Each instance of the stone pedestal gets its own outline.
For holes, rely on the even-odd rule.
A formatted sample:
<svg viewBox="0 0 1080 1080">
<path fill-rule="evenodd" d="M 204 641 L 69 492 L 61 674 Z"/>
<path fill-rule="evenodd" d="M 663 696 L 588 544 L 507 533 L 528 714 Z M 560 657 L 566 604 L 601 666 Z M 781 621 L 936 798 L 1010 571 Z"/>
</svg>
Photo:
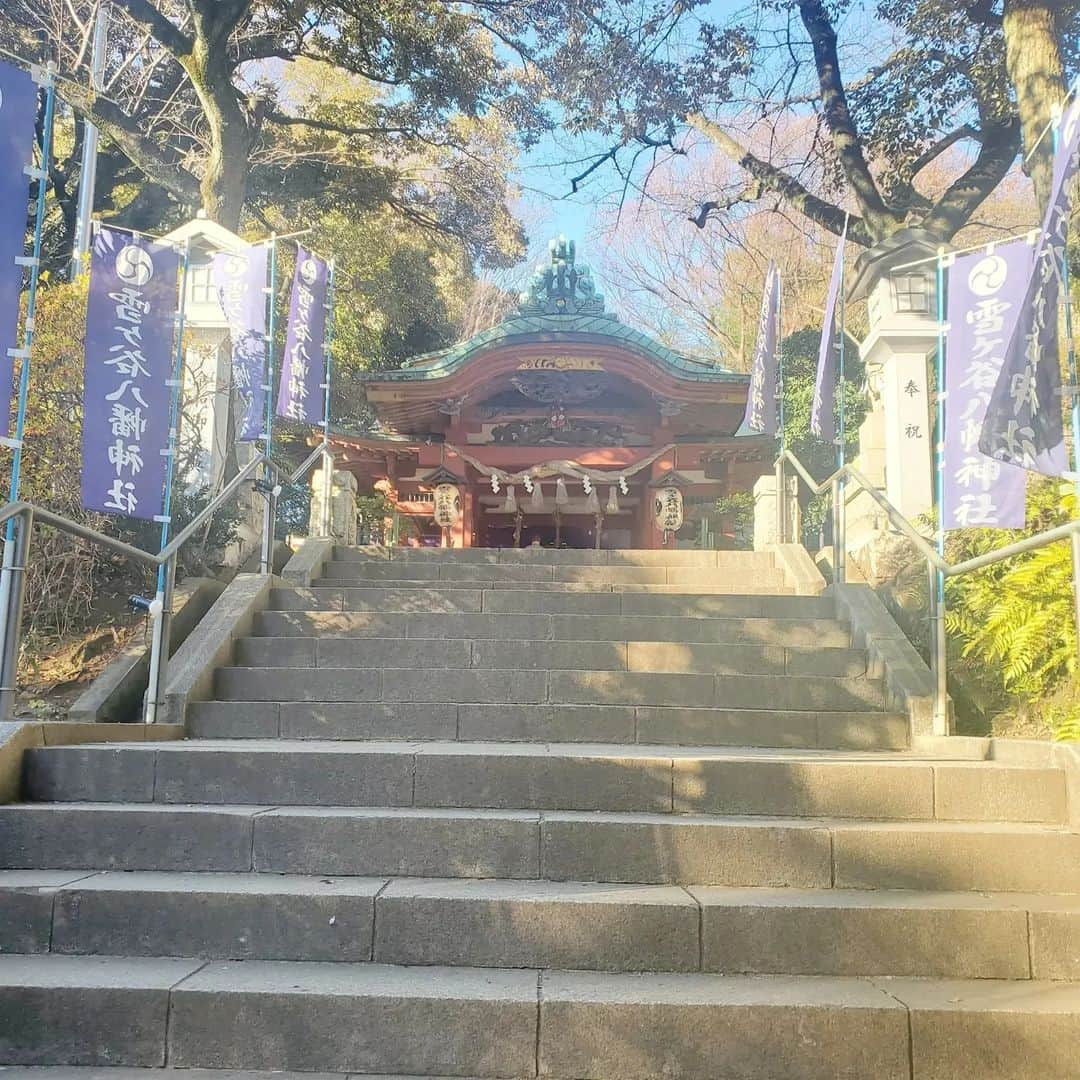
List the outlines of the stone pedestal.
<svg viewBox="0 0 1080 1080">
<path fill-rule="evenodd" d="M 765 550 L 768 546 L 780 542 L 777 529 L 776 479 L 774 475 L 767 475 L 759 478 L 753 486 L 754 505 L 753 546 L 755 551 Z M 796 477 L 788 476 L 786 480 L 787 492 L 786 517 L 787 525 L 787 541 L 800 543 L 802 535 L 801 512 L 798 501 L 798 482 Z"/>
<path fill-rule="evenodd" d="M 356 505 L 357 479 L 352 473 L 342 470 L 334 470 L 332 475 L 330 511 L 330 536 L 343 545 L 354 545 L 357 540 L 357 520 Z M 311 535 L 320 535 L 323 521 L 323 505 L 325 474 L 323 468 L 313 471 L 311 479 L 312 492 L 309 531 Z"/>
</svg>

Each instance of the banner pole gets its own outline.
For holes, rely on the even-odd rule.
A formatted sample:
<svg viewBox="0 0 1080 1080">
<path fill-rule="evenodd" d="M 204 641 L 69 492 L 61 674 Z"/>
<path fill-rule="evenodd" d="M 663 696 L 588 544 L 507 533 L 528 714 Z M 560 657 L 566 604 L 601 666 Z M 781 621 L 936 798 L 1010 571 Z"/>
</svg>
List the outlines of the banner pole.
<svg viewBox="0 0 1080 1080">
<path fill-rule="evenodd" d="M 332 532 L 332 513 L 331 502 L 333 490 L 333 457 L 329 449 L 331 377 L 335 310 L 335 259 L 330 259 L 328 267 L 327 327 L 324 348 L 325 363 L 323 388 L 324 393 L 323 444 L 324 449 L 323 464 L 323 486 L 321 535 L 329 537 Z"/>
<path fill-rule="evenodd" d="M 71 269 L 71 279 L 77 278 L 88 266 L 88 256 L 91 239 L 91 222 L 95 195 L 99 140 L 99 129 L 88 120 L 84 122 L 84 134 L 80 169 L 74 252 Z M 110 14 L 108 0 L 99 0 L 93 33 L 90 72 L 90 86 L 93 93 L 100 94 L 104 88 L 104 72 Z"/>
<path fill-rule="evenodd" d="M 945 483 L 944 460 L 945 438 L 945 378 L 946 356 L 945 315 L 945 253 L 943 247 L 939 247 L 936 271 L 938 338 L 936 361 L 937 398 L 936 402 L 937 438 L 935 451 L 937 520 L 936 543 L 938 554 L 944 558 L 945 532 Z M 939 568 L 932 573 L 933 604 L 933 642 L 935 686 L 934 707 L 934 733 L 940 735 L 948 734 L 947 697 L 947 647 L 945 625 L 945 576 Z"/>
<path fill-rule="evenodd" d="M 16 421 L 12 439 L 4 442 L 13 449 L 8 501 L 16 501 L 19 496 L 25 427 L 29 388 L 31 355 L 33 346 L 45 215 L 48 168 L 52 148 L 56 98 L 56 67 L 50 62 L 40 83 L 45 88 L 45 111 L 39 150 L 40 158 L 37 170 L 31 172 L 38 182 L 32 253 L 27 262 L 30 268 L 26 312 L 21 347 L 12 354 L 20 358 L 20 369 Z M 16 545 L 16 520 L 11 518 L 6 524 L 2 563 L 0 569 L 0 654 L 5 657 L 8 631 L 17 635 L 19 629 L 10 627 L 9 611 L 13 600 L 21 606 L 21 598 L 13 597 L 13 581 L 17 559 L 16 547 L 25 548 L 29 538 L 20 537 Z M 3 683 L 12 689 L 12 699 L 16 682 L 16 672 L 3 672 Z M 18 526 L 20 530 L 29 528 L 30 517 L 22 517 Z"/>
<path fill-rule="evenodd" d="M 183 337 L 185 326 L 186 304 L 190 259 L 190 240 L 184 246 L 181 266 L 179 303 L 176 317 L 175 348 L 172 372 L 166 470 L 161 521 L 160 551 L 165 548 L 169 540 L 180 416 L 179 417 L 184 363 Z M 156 723 L 163 701 L 170 646 L 173 594 L 175 584 L 176 556 L 158 569 L 153 630 L 144 720 L 146 724 Z"/>
<path fill-rule="evenodd" d="M 1074 338 L 1070 272 L 1068 260 L 1066 230 L 1066 242 L 1062 250 L 1061 270 L 1064 299 L 1064 314 L 1067 343 L 1067 367 L 1069 379 L 1070 409 L 1073 471 L 1080 475 L 1080 387 L 1078 383 L 1077 363 Z M 1080 665 L 1080 532 L 1074 531 L 1071 537 L 1074 603 L 1074 615 L 1077 633 L 1078 665 Z M 1052 119 L 1052 144 L 1055 158 L 1059 147 L 1062 110 L 1059 106 Z M 1073 486 L 1080 509 L 1080 478 Z"/>
<path fill-rule="evenodd" d="M 267 329 L 266 367 L 263 388 L 265 397 L 263 447 L 264 455 L 269 459 L 272 455 L 272 439 L 274 408 L 273 390 L 274 384 L 274 350 L 276 327 L 277 234 L 272 232 L 269 242 L 269 284 L 264 286 L 268 308 L 266 321 Z M 272 488 L 264 496 L 260 574 L 271 574 L 273 567 L 273 550 L 277 511 L 277 497 L 273 490 L 277 484 L 268 464 L 263 471 L 263 480 Z"/>
</svg>

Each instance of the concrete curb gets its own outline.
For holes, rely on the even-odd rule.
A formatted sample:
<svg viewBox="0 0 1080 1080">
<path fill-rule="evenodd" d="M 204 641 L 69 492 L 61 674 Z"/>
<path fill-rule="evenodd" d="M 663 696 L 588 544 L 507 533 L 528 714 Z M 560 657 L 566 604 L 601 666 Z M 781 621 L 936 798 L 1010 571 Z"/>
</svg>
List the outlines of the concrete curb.
<svg viewBox="0 0 1080 1080">
<path fill-rule="evenodd" d="M 21 795 L 23 753 L 28 749 L 86 743 L 169 741 L 184 738 L 183 726 L 168 724 L 155 725 L 40 721 L 15 721 L 0 724 L 0 804 L 17 801 Z"/>
<path fill-rule="evenodd" d="M 332 538 L 318 537 L 307 537 L 300 548 L 288 561 L 281 572 L 281 579 L 288 584 L 301 587 L 309 587 L 315 579 L 320 577 L 324 563 L 332 557 L 335 542 Z"/>
<path fill-rule="evenodd" d="M 279 581 L 272 575 L 238 574 L 200 622 L 197 629 L 172 658 L 162 711 L 162 723 L 184 725 L 187 706 L 190 702 L 209 700 L 213 695 L 214 671 L 232 661 L 235 639 L 251 634 L 255 614 L 267 606 L 271 588 Z"/>
<path fill-rule="evenodd" d="M 912 749 L 948 758 L 979 761 L 990 760 L 1016 766 L 1060 768 L 1065 772 L 1070 826 L 1080 832 L 1080 743 L 1053 742 L 1048 740 L 1035 740 L 966 736 L 929 736 L 913 737 Z"/>
<path fill-rule="evenodd" d="M 792 543 L 766 545 L 766 550 L 774 553 L 777 565 L 782 571 L 787 581 L 795 590 L 795 595 L 806 596 L 816 596 L 822 594 L 826 588 L 827 582 L 803 545 Z"/>
<path fill-rule="evenodd" d="M 70 707 L 67 714 L 70 721 L 80 723 L 124 722 L 134 718 L 140 710 L 146 688 L 149 670 L 149 647 L 141 640 L 126 647 L 102 672 Z M 172 630 L 173 653 L 179 649 L 226 587 L 224 583 L 212 578 L 195 578 L 178 587 L 175 594 Z"/>
<path fill-rule="evenodd" d="M 907 712 L 912 738 L 937 735 L 952 735 L 951 705 L 947 732 L 934 731 L 934 681 L 931 671 L 874 591 L 867 585 L 833 583 L 825 592 L 834 599 L 837 617 L 851 626 L 854 647 L 866 649 L 868 656 L 868 672 L 884 677 L 886 692 L 886 711 Z"/>
</svg>

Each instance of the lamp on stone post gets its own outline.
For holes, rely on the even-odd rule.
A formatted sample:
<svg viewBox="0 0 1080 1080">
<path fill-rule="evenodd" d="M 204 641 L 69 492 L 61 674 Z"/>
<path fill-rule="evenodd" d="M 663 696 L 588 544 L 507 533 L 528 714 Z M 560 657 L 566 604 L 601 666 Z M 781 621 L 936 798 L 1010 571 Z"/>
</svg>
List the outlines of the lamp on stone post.
<svg viewBox="0 0 1080 1080">
<path fill-rule="evenodd" d="M 859 453 L 854 463 L 910 521 L 929 511 L 933 504 L 933 426 L 930 409 L 930 369 L 927 361 L 937 349 L 939 332 L 934 259 L 940 247 L 936 238 L 920 229 L 905 229 L 858 256 L 848 300 L 866 299 L 869 330 L 860 347 L 871 398 L 871 408 L 859 430 Z M 855 496 L 848 507 L 847 550 L 856 550 L 872 542 L 878 534 L 889 530 L 881 510 L 866 496 Z"/>
</svg>

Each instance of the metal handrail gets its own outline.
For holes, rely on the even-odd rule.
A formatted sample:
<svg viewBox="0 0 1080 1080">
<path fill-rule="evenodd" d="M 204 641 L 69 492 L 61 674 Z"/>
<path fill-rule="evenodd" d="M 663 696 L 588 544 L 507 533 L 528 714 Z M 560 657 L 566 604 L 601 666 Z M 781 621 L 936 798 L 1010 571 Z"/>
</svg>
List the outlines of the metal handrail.
<svg viewBox="0 0 1080 1080">
<path fill-rule="evenodd" d="M 277 499 L 282 479 L 292 485 L 305 476 L 320 459 L 332 464 L 333 456 L 326 439 L 291 473 L 264 453 L 250 460 L 223 488 L 159 553 L 148 552 L 46 509 L 24 501 L 11 502 L 0 508 L 0 525 L 17 518 L 18 526 L 13 542 L 16 557 L 2 569 L 5 579 L 0 594 L 6 598 L 6 609 L 0 616 L 0 722 L 10 717 L 16 692 L 25 581 L 31 531 L 39 524 L 62 531 L 150 567 L 164 568 L 163 583 L 154 602 L 155 622 L 151 648 L 149 681 L 144 722 L 155 723 L 163 701 L 169 654 L 177 556 L 181 548 L 206 525 L 213 515 L 261 472 L 265 486 L 260 488 L 266 499 L 260 563 L 261 573 L 272 572 Z M 327 521 L 328 499 L 324 499 L 323 529 L 329 529 Z"/>
<path fill-rule="evenodd" d="M 874 485 L 853 466 L 845 464 L 821 482 L 816 481 L 803 464 L 790 450 L 785 449 L 776 460 L 778 540 L 787 540 L 785 465 L 789 463 L 813 495 L 819 495 L 831 490 L 833 495 L 833 515 L 834 579 L 841 584 L 846 580 L 846 510 L 845 481 L 851 480 L 880 506 L 892 524 L 910 540 L 927 563 L 930 581 L 931 621 L 935 632 L 930 664 L 934 674 L 935 694 L 934 711 L 935 729 L 942 733 L 948 732 L 944 608 L 938 603 L 934 576 L 955 577 L 981 569 L 1066 539 L 1072 542 L 1078 642 L 1080 642 L 1080 519 L 1057 526 L 981 555 L 950 564 L 903 513 Z"/>
</svg>

